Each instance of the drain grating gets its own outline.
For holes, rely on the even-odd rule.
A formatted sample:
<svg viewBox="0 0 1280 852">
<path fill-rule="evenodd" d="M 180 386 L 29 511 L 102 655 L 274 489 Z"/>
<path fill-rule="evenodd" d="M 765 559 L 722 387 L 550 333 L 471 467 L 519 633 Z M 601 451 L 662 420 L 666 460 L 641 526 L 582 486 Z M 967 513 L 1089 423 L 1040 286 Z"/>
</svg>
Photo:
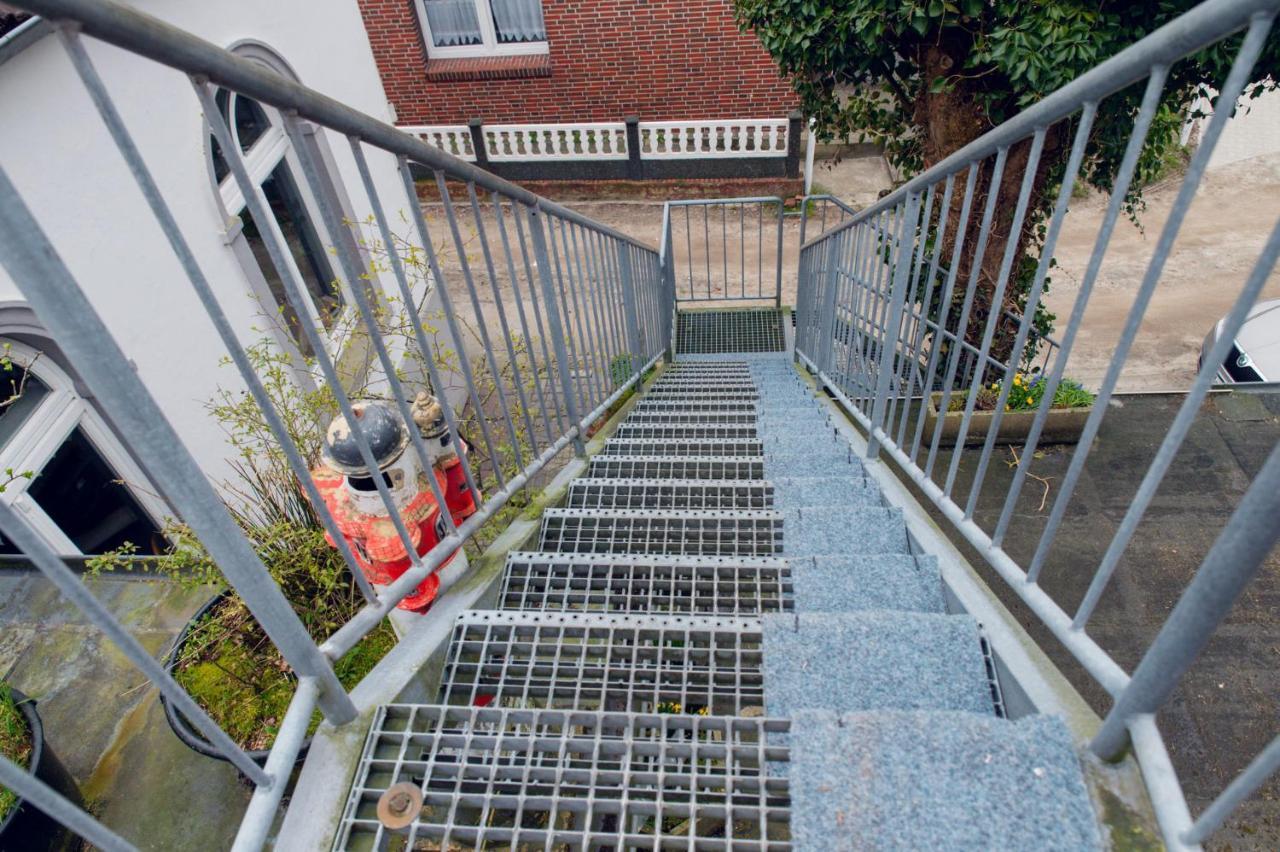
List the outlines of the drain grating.
<svg viewBox="0 0 1280 852">
<path fill-rule="evenodd" d="M 539 549 L 546 552 L 701 555 L 710 556 L 774 556 L 782 553 L 783 513 L 771 510 L 662 512 L 653 510 L 626 510 L 552 509 L 544 512 Z"/>
<path fill-rule="evenodd" d="M 720 510 L 773 508 L 774 500 L 773 486 L 762 480 L 657 480 L 610 478 L 578 478 L 571 483 L 565 505 L 570 508 L 605 509 L 707 509 Z"/>
<path fill-rule="evenodd" d="M 790 611 L 792 607 L 792 580 L 788 561 L 771 557 L 657 557 L 585 554 L 546 554 L 521 552 L 508 555 L 500 598 L 503 609 L 542 611 L 621 612 L 754 616 L 768 612 Z"/>
<path fill-rule="evenodd" d="M 681 354 L 780 352 L 785 351 L 785 340 L 783 326 L 783 311 L 774 308 L 744 310 L 680 311 L 677 315 L 677 340 L 676 351 Z"/>
<path fill-rule="evenodd" d="M 748 457 L 727 457 L 721 456 L 679 457 L 604 455 L 598 455 L 590 459 L 587 476 L 600 478 L 613 477 L 640 479 L 764 479 L 764 460 L 762 456 Z"/>
<path fill-rule="evenodd" d="M 672 615 L 617 615 L 491 611 L 470 611 L 457 618 L 442 675 L 439 703 L 464 706 L 712 715 L 764 715 L 760 624 L 758 619 L 691 617 Z"/>
<path fill-rule="evenodd" d="M 377 710 L 345 811 L 336 848 L 482 849 L 790 849 L 788 782 L 770 763 L 785 763 L 787 748 L 766 743 L 770 735 L 789 731 L 787 720 L 710 716 L 538 710 L 509 710 L 421 705 L 388 705 Z M 390 786 L 407 781 L 422 791 L 423 803 L 412 822 L 393 837 L 376 818 L 377 801 Z"/>
</svg>

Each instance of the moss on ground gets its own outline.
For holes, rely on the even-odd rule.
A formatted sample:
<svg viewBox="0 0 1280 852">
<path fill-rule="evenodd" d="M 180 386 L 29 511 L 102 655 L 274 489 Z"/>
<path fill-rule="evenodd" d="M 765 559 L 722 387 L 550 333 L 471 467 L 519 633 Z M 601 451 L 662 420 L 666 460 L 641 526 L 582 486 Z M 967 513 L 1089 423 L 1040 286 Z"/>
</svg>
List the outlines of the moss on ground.
<svg viewBox="0 0 1280 852">
<path fill-rule="evenodd" d="M 0 754 L 22 768 L 28 766 L 33 746 L 31 734 L 25 715 L 18 706 L 8 685 L 0 684 Z M 4 819 L 16 804 L 18 800 L 15 794 L 7 788 L 0 786 L 0 820 Z"/>
<path fill-rule="evenodd" d="M 296 678 L 282 656 L 235 597 L 227 599 L 215 606 L 190 635 L 174 673 L 177 680 L 240 747 L 254 751 L 271 748 L 295 690 Z M 385 621 L 335 663 L 335 672 L 343 686 L 350 691 L 393 647 L 397 641 L 389 622 Z M 317 710 L 312 719 L 309 732 L 316 728 L 322 718 Z"/>
</svg>

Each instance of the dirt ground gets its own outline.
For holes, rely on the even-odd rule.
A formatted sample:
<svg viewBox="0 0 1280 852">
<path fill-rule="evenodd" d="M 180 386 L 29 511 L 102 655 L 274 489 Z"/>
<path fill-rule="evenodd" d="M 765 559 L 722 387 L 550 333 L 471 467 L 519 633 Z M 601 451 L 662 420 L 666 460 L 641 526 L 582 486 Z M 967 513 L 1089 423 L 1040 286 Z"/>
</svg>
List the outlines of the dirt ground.
<svg viewBox="0 0 1280 852">
<path fill-rule="evenodd" d="M 1186 389 L 1195 373 L 1200 345 L 1213 324 L 1226 313 L 1280 213 L 1280 155 L 1276 155 L 1229 165 L 1208 173 L 1184 222 L 1119 384 L 1121 392 Z M 681 292 L 773 296 L 776 270 L 776 209 L 749 208 L 703 214 L 693 207 L 687 224 L 679 211 L 672 223 Z M 1095 388 L 1101 381 L 1179 186 L 1177 179 L 1147 190 L 1147 206 L 1138 227 L 1124 219 L 1117 225 L 1068 365 L 1068 374 Z M 1074 202 L 1063 227 L 1046 303 L 1064 325 L 1070 315 L 1108 199 L 1095 194 Z M 656 248 L 661 238 L 662 204 L 645 202 L 575 202 L 570 207 Z M 875 198 L 874 184 L 888 182 L 887 171 L 849 166 L 818 172 L 819 186 L 860 205 Z M 800 220 L 794 215 L 783 218 L 782 301 L 794 304 L 797 284 L 796 261 L 800 244 Z M 1280 272 L 1273 273 L 1263 298 L 1280 297 Z M 488 315 L 494 300 L 483 285 L 480 301 Z M 457 297 L 466 299 L 459 278 L 448 273 Z M 810 219 L 806 239 L 821 231 L 820 223 Z M 510 297 L 505 273 L 498 271 L 505 300 Z M 437 219 L 440 208 L 428 206 L 429 218 Z M 472 265 L 479 269 L 481 257 L 476 246 Z"/>
<path fill-rule="evenodd" d="M 1118 385 L 1121 391 L 1185 390 L 1195 376 L 1201 343 L 1216 321 L 1228 311 L 1280 214 L 1280 154 L 1228 165 L 1207 174 L 1185 220 Z M 1179 181 L 1171 181 L 1146 192 L 1147 206 L 1139 228 L 1124 220 L 1118 223 L 1068 364 L 1068 373 L 1093 388 L 1101 381 L 1179 187 Z M 1079 291 L 1108 198 L 1095 195 L 1074 204 L 1064 224 L 1047 304 L 1064 326 Z M 1273 270 L 1262 298 L 1280 298 L 1280 270 Z"/>
</svg>

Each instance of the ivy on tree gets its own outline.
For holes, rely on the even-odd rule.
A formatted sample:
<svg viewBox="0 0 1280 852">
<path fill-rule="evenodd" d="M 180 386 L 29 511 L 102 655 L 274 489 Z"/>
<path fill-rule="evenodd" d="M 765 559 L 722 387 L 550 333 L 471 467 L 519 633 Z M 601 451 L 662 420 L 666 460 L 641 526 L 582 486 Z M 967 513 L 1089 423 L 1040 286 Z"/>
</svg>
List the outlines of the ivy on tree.
<svg viewBox="0 0 1280 852">
<path fill-rule="evenodd" d="M 734 0 L 740 27 L 754 31 L 792 84 L 821 141 L 847 139 L 880 143 L 893 166 L 906 178 L 917 174 L 1196 5 L 1189 0 L 856 0 Z M 1125 201 L 1128 214 L 1136 220 L 1142 209 L 1141 191 L 1181 156 L 1180 133 L 1184 122 L 1225 78 L 1242 40 L 1238 34 L 1179 62 L 1170 69 L 1162 99 Z M 1047 219 L 1059 187 L 1075 129 L 1074 117 L 1051 128 L 1036 174 L 1028 215 L 1018 235 L 1018 259 L 1001 307 L 1021 315 L 1032 282 Z M 1082 183 L 1110 192 L 1146 81 L 1114 94 L 1099 105 L 1080 176 Z M 967 333 L 972 343 L 982 336 L 1030 147 L 1029 139 L 1010 148 L 996 203 L 993 236 L 981 264 L 974 310 Z M 1280 75 L 1280 36 L 1273 30 L 1250 77 L 1249 98 L 1275 87 Z M 1007 320 L 998 327 L 994 355 L 1007 357 L 1017 325 Z M 969 257 L 959 271 L 951 319 L 955 322 L 973 260 Z M 980 211 L 990 189 L 990 164 L 979 176 L 973 210 Z M 1038 306 L 1036 330 L 1048 334 L 1054 318 Z M 971 217 L 965 246 L 974 246 L 980 214 Z M 957 191 L 951 221 L 955 223 L 961 192 Z M 953 246 L 954 232 L 944 240 L 944 253 Z M 932 305 L 935 319 L 943 306 Z"/>
</svg>

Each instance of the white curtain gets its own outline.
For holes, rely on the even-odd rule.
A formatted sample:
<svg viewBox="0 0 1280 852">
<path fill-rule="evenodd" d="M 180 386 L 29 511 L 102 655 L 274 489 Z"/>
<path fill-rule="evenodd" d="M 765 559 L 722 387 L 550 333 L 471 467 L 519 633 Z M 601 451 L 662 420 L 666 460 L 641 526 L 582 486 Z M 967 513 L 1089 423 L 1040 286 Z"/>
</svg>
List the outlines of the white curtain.
<svg viewBox="0 0 1280 852">
<path fill-rule="evenodd" d="M 478 44 L 482 42 L 474 0 L 425 0 L 424 4 L 434 45 L 438 47 Z"/>
<path fill-rule="evenodd" d="M 538 41 L 545 40 L 546 34 L 541 5 L 541 0 L 490 0 L 499 43 Z"/>
</svg>

